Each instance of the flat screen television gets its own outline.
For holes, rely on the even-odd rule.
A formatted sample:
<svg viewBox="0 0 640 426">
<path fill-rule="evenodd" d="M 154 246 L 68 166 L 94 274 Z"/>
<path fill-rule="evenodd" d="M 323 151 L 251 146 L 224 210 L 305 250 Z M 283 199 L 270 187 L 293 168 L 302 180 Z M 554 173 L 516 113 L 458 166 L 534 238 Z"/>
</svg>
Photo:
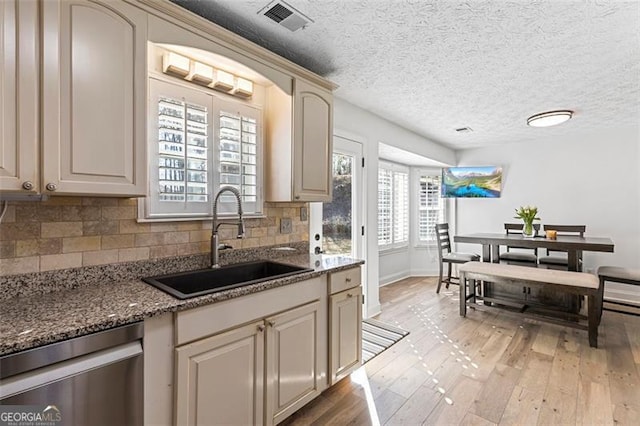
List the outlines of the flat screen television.
<svg viewBox="0 0 640 426">
<path fill-rule="evenodd" d="M 484 166 L 482 167 L 451 167 L 442 169 L 442 175 L 441 196 L 451 198 L 500 198 L 502 182 L 502 168 L 495 166 Z"/>
</svg>

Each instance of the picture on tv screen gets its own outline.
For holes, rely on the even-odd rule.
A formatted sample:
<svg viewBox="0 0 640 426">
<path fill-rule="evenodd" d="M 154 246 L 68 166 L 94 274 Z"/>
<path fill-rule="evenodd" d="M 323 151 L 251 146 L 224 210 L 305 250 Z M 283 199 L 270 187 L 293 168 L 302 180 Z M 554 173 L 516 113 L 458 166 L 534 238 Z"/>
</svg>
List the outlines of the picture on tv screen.
<svg viewBox="0 0 640 426">
<path fill-rule="evenodd" d="M 497 198 L 500 197 L 502 180 L 502 168 L 494 166 L 487 166 L 485 167 L 451 167 L 442 169 L 442 182 L 441 189 L 443 197 Z"/>
</svg>

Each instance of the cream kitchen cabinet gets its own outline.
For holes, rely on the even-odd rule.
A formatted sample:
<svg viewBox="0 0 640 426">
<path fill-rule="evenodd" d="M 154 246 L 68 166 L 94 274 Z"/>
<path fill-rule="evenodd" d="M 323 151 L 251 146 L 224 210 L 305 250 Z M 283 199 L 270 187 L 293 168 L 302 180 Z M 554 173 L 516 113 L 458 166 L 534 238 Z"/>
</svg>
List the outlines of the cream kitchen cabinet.
<svg viewBox="0 0 640 426">
<path fill-rule="evenodd" d="M 259 321 L 207 338 L 176 348 L 176 425 L 201 425 L 224 424 L 253 425 L 262 424 L 264 414 L 263 403 L 264 341 L 264 321 Z"/>
<path fill-rule="evenodd" d="M 362 362 L 362 291 L 360 275 L 360 267 L 330 274 L 329 281 L 330 298 L 329 303 L 329 319 L 330 323 L 329 330 L 329 377 L 331 386 L 361 366 Z"/>
<path fill-rule="evenodd" d="M 38 114 L 38 95 L 39 91 L 38 64 L 38 6 L 36 0 L 2 0 L 0 4 L 0 157 L 0 191 L 28 191 L 37 192 L 39 188 L 38 168 L 39 158 L 38 133 L 39 129 Z"/>
<path fill-rule="evenodd" d="M 297 77 L 293 83 L 293 97 L 286 95 L 276 87 L 268 89 L 267 150 L 267 172 L 265 201 L 299 201 L 303 202 L 316 201 L 328 202 L 332 200 L 332 175 L 333 104 L 331 92 Z"/>
<path fill-rule="evenodd" d="M 42 178 L 42 193 L 137 196 L 146 195 L 146 143 L 147 13 L 121 0 L 62 0 L 42 2 Z"/>
<path fill-rule="evenodd" d="M 175 343 L 175 407 L 174 412 L 175 424 L 184 425 L 207 424 L 277 424 L 320 394 L 327 387 L 327 308 L 326 275 L 289 285 L 180 312 L 175 315 L 174 333 L 170 340 Z"/>
<path fill-rule="evenodd" d="M 277 424 L 318 395 L 324 387 L 320 382 L 323 377 L 317 345 L 319 328 L 320 302 L 316 301 L 256 322 L 176 348 L 176 423 L 181 425 L 224 424 Z"/>
<path fill-rule="evenodd" d="M 277 424 L 320 394 L 323 387 L 320 383 L 322 370 L 317 351 L 319 322 L 320 302 L 317 301 L 266 319 L 267 330 L 266 339 L 266 365 L 267 369 L 266 384 L 266 424 Z"/>
</svg>

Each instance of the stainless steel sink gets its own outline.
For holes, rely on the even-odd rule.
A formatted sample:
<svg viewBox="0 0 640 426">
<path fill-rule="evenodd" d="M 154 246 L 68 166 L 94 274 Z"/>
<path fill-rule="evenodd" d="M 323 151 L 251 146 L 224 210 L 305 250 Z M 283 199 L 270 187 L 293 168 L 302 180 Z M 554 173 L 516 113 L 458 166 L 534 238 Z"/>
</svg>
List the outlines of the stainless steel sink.
<svg viewBox="0 0 640 426">
<path fill-rule="evenodd" d="M 162 290 L 179 299 L 185 299 L 266 281 L 312 271 L 312 269 L 269 261 L 258 261 L 246 263 L 236 264 L 214 269 L 207 269 L 166 275 L 142 278 L 144 281 Z"/>
</svg>

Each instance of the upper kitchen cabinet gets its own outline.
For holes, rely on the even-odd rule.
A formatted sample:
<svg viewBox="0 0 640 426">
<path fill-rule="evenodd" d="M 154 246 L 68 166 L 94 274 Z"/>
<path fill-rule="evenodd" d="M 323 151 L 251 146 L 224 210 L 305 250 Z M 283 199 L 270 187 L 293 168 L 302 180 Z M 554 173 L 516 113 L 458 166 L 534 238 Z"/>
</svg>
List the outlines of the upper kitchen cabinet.
<svg viewBox="0 0 640 426">
<path fill-rule="evenodd" d="M 238 64 L 260 75 L 262 80 L 257 84 L 264 88 L 264 103 L 260 105 L 264 112 L 264 201 L 270 202 L 313 201 L 330 201 L 332 173 L 333 97 L 332 92 L 336 87 L 333 83 L 224 29 L 191 14 L 170 3 L 140 0 L 150 10 L 149 25 L 149 41 L 172 50 L 190 48 L 216 55 L 220 59 L 213 62 L 202 61 L 213 67 L 233 72 Z M 183 50 L 179 52 L 190 58 L 198 57 Z M 167 20 L 165 15 L 170 15 L 173 19 Z"/>
<path fill-rule="evenodd" d="M 267 130 L 267 172 L 266 201 L 290 201 L 321 202 L 332 201 L 332 162 L 333 108 L 331 91 L 312 84 L 300 78 L 295 78 L 294 83 L 293 98 L 287 96 L 274 86 L 269 92 Z"/>
<path fill-rule="evenodd" d="M 146 195 L 146 147 L 147 13 L 120 0 L 65 0 L 42 2 L 42 145 L 43 161 L 42 192 L 52 194 L 77 194 L 131 196 Z"/>
<path fill-rule="evenodd" d="M 39 153 L 38 142 L 38 23 L 37 4 L 35 0 L 2 0 L 0 4 L 0 182 L 0 191 L 39 191 L 38 164 Z"/>
</svg>

